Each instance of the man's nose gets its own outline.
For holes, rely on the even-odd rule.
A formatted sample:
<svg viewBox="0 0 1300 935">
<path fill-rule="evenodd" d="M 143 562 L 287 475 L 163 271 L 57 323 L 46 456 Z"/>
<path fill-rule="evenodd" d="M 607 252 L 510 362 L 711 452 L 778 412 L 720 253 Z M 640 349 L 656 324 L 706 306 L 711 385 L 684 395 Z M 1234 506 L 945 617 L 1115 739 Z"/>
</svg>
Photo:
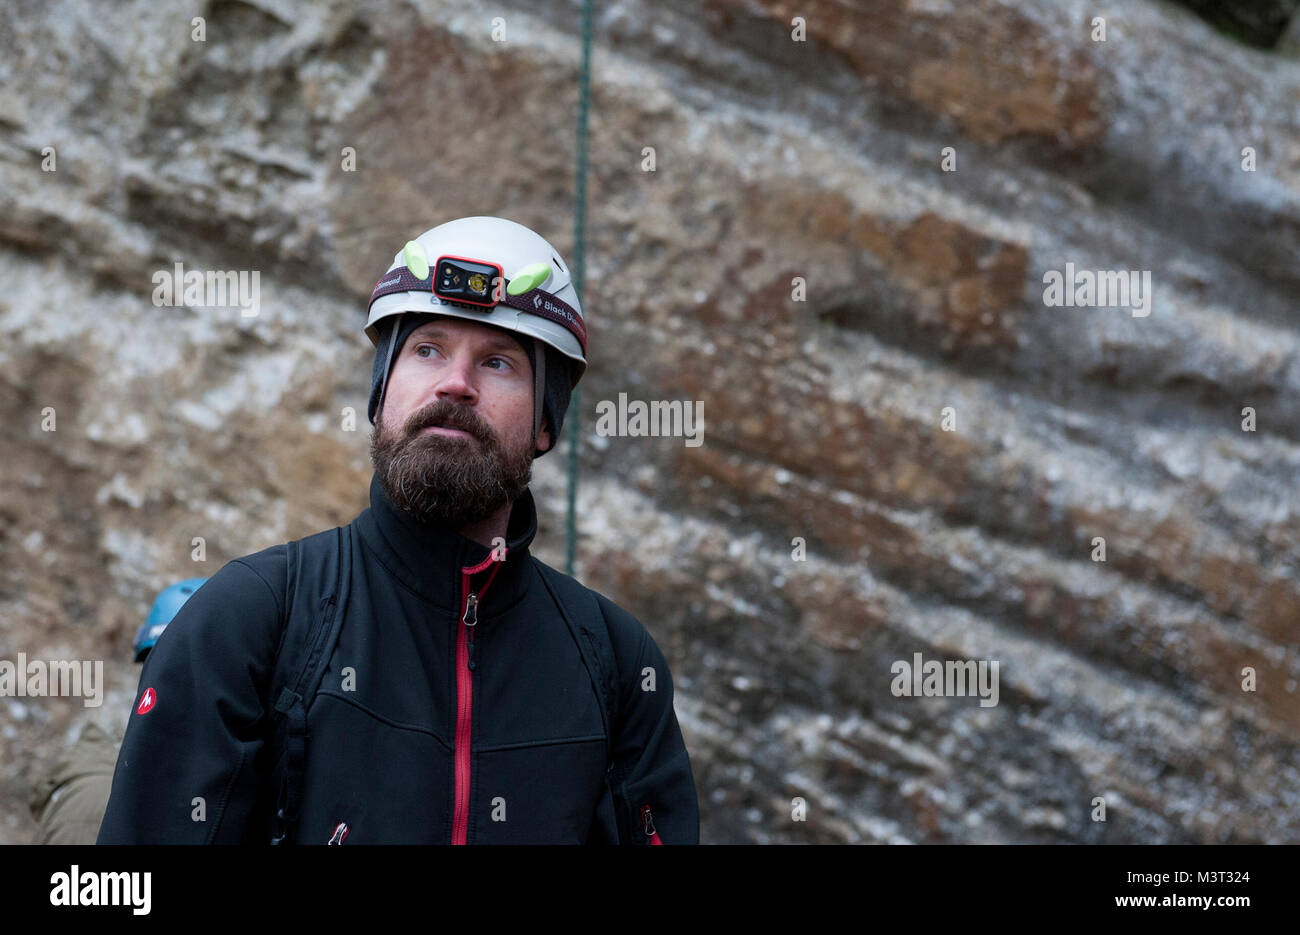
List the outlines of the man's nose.
<svg viewBox="0 0 1300 935">
<path fill-rule="evenodd" d="M 472 356 L 467 353 L 458 352 L 450 360 L 440 375 L 440 379 L 435 390 L 435 395 L 438 400 L 447 399 L 459 402 L 474 403 L 477 399 L 477 389 L 474 381 Z"/>
</svg>

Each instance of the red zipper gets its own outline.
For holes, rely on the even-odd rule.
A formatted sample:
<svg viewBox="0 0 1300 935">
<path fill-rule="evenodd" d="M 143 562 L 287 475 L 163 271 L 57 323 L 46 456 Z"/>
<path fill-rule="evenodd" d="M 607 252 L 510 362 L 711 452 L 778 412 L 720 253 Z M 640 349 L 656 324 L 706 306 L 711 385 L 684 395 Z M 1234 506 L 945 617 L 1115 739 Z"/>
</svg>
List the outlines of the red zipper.
<svg viewBox="0 0 1300 935">
<path fill-rule="evenodd" d="M 475 667 L 473 629 L 477 623 L 477 604 L 502 566 L 497 563 L 481 589 L 477 592 L 471 590 L 472 576 L 494 564 L 495 553 L 477 566 L 462 568 L 462 591 L 456 661 L 457 681 L 457 722 L 455 740 L 455 765 L 453 827 L 452 845 L 467 844 L 470 778 L 473 683 L 473 674 Z"/>
</svg>

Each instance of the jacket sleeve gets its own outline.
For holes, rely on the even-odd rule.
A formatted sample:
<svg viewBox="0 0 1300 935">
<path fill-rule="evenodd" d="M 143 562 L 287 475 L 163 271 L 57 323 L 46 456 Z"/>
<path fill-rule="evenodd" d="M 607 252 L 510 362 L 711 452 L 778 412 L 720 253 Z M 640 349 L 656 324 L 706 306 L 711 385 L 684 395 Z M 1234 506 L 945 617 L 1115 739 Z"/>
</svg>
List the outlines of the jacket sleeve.
<svg viewBox="0 0 1300 935">
<path fill-rule="evenodd" d="M 281 633 L 281 597 L 263 575 L 242 559 L 226 564 L 183 605 L 146 658 L 113 777 L 109 801 L 96 844 L 234 843 L 255 840 L 262 830 L 255 818 L 262 778 L 258 773 L 267 706 L 265 699 Z"/>
<path fill-rule="evenodd" d="M 698 802 L 691 765 L 673 705 L 673 684 L 667 661 L 646 628 L 632 616 L 599 594 L 598 601 L 607 621 L 617 664 L 618 710 L 611 722 L 614 736 L 610 789 L 615 807 L 620 844 L 699 844 Z"/>
</svg>

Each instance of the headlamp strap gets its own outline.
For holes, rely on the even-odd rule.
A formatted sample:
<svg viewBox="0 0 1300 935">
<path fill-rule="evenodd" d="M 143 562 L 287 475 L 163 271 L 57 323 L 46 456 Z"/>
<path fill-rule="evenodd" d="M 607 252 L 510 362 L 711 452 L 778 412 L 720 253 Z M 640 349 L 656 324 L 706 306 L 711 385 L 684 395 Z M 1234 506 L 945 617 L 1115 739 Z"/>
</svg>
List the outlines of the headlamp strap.
<svg viewBox="0 0 1300 935">
<path fill-rule="evenodd" d="M 586 352 L 587 336 L 583 319 L 571 305 L 553 294 L 545 291 L 539 287 L 519 295 L 506 295 L 499 303 L 549 320 L 564 327 L 576 337 L 585 356 Z"/>
<path fill-rule="evenodd" d="M 587 334 L 582 317 L 569 303 L 538 287 L 518 295 L 507 295 L 498 303 L 549 320 L 560 325 L 573 334 L 586 355 Z M 368 309 L 381 297 L 395 293 L 412 291 L 432 293 L 432 272 L 424 279 L 418 279 L 406 266 L 385 275 L 376 285 L 371 297 Z M 486 314 L 490 312 L 490 308 L 465 305 L 449 302 L 434 295 L 434 302 L 452 304 L 458 307 L 473 308 Z"/>
</svg>

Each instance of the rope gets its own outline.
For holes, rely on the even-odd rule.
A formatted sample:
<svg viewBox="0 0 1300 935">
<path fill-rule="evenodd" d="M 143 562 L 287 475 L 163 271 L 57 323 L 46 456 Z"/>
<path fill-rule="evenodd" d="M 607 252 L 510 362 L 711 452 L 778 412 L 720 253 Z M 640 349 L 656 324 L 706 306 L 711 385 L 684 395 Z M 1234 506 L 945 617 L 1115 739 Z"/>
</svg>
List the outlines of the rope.
<svg viewBox="0 0 1300 935">
<path fill-rule="evenodd" d="M 576 133 L 577 153 L 574 228 L 574 284 L 579 303 L 586 310 L 584 295 L 585 269 L 585 251 L 586 181 L 588 157 L 588 121 L 590 90 L 590 64 L 592 37 L 592 0 L 584 0 L 582 18 L 582 57 L 580 73 L 580 91 Z M 576 550 L 576 498 L 579 468 L 579 445 L 582 432 L 582 412 L 579 387 L 574 387 L 570 402 L 574 416 L 569 422 L 571 428 L 569 438 L 566 573 L 573 576 Z"/>
</svg>

